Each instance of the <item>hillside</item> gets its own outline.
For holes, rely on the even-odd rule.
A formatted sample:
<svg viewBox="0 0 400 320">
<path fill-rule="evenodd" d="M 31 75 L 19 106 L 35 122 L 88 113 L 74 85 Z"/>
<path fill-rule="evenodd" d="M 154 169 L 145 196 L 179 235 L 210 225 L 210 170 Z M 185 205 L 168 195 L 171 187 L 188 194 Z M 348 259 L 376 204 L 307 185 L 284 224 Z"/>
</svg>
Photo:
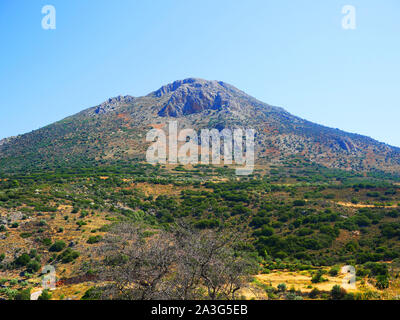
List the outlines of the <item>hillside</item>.
<svg viewBox="0 0 400 320">
<path fill-rule="evenodd" d="M 382 170 L 388 172 L 400 172 L 400 149 L 379 142 L 367 137 L 321 126 L 292 115 L 283 109 L 263 103 L 230 85 L 223 82 L 190 78 L 171 83 L 143 97 L 119 96 L 108 100 L 100 105 L 91 108 L 35 131 L 0 141 L 0 172 L 29 171 L 70 167 L 87 167 L 136 160 L 143 160 L 148 144 L 145 140 L 145 135 L 148 130 L 155 127 L 166 129 L 169 120 L 177 120 L 180 128 L 215 128 L 219 130 L 226 128 L 254 128 L 256 132 L 256 164 L 278 164 L 292 155 L 297 155 L 307 160 L 332 168 L 360 171 Z"/>
<path fill-rule="evenodd" d="M 293 157 L 280 165 L 269 168 L 256 167 L 253 177 L 243 177 L 238 180 L 234 170 L 220 166 L 182 166 L 162 167 L 139 164 L 95 168 L 48 171 L 31 174 L 20 174 L 0 179 L 0 298 L 13 299 L 28 290 L 35 292 L 41 288 L 41 268 L 49 264 L 56 269 L 57 288 L 52 294 L 53 299 L 99 299 L 103 291 L 102 270 L 107 239 L 113 227 L 121 223 L 138 227 L 149 242 L 156 234 L 170 230 L 183 221 L 193 227 L 193 232 L 231 233 L 241 241 L 234 247 L 239 257 L 243 254 L 247 263 L 255 259 L 259 268 L 251 273 L 255 278 L 239 285 L 243 289 L 235 298 L 284 299 L 330 299 L 333 286 L 342 283 L 343 277 L 338 270 L 345 265 L 354 265 L 357 273 L 357 289 L 348 292 L 345 299 L 393 299 L 399 295 L 400 249 L 400 204 L 399 181 L 387 180 L 383 177 L 370 177 L 335 169 L 330 169 Z M 189 245 L 179 260 L 174 260 L 169 265 L 156 292 L 163 293 L 163 283 L 168 284 L 175 273 L 174 261 L 185 261 L 186 254 L 193 254 Z M 145 282 L 159 275 L 157 260 L 142 266 Z M 224 255 L 223 266 L 227 272 L 237 271 L 228 268 L 236 265 Z M 153 248 L 158 254 L 169 259 L 168 250 L 160 250 L 164 241 Z M 147 254 L 140 246 L 125 246 L 134 249 L 131 254 Z M 146 291 L 147 287 L 140 282 L 138 289 Z M 211 298 L 203 295 L 195 295 L 190 298 Z M 135 272 L 128 281 L 136 282 Z M 182 273 L 176 281 L 182 286 Z M 113 274 L 114 264 L 110 276 L 120 278 L 118 274 Z M 200 279 L 198 286 L 208 285 Z M 288 291 L 282 289 L 282 283 L 286 283 Z M 193 240 L 199 240 L 196 233 Z"/>
</svg>

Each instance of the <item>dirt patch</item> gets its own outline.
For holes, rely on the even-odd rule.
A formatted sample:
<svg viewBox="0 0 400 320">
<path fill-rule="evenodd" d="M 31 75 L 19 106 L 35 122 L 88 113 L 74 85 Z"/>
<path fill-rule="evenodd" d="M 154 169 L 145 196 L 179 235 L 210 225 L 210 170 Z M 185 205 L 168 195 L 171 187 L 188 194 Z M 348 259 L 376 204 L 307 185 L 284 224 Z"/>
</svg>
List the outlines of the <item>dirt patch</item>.
<svg viewBox="0 0 400 320">
<path fill-rule="evenodd" d="M 150 124 L 149 123 L 149 127 L 151 127 L 155 129 L 162 129 L 165 125 L 165 123 L 158 124 L 154 123 Z"/>
<path fill-rule="evenodd" d="M 374 205 L 368 204 L 356 204 L 349 202 L 336 202 L 336 204 L 347 207 L 360 208 L 374 208 L 379 207 Z M 386 208 L 398 208 L 398 205 L 392 205 L 390 206 L 383 206 Z"/>
<path fill-rule="evenodd" d="M 276 288 L 280 283 L 285 283 L 288 289 L 293 287 L 297 290 L 304 292 L 310 292 L 313 288 L 317 288 L 321 291 L 330 291 L 334 285 L 339 285 L 345 287 L 343 283 L 344 275 L 340 275 L 336 277 L 332 277 L 328 275 L 325 275 L 322 277 L 328 280 L 320 283 L 312 283 L 311 280 L 312 276 L 307 272 L 298 272 L 278 271 L 267 274 L 261 274 L 256 276 L 256 279 L 265 284 L 270 285 Z M 349 289 L 348 291 L 357 291 Z"/>
</svg>

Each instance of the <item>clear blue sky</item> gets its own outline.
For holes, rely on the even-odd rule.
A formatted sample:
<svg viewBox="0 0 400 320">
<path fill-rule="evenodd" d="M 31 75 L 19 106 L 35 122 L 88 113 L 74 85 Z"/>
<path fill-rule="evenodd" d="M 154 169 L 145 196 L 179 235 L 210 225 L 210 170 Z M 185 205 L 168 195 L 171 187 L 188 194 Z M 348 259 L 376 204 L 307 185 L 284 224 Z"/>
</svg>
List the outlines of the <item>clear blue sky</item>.
<svg viewBox="0 0 400 320">
<path fill-rule="evenodd" d="M 117 0 L 113 1 L 93 0 L 0 0 L 0 138 L 28 132 L 100 103 L 108 98 L 121 94 L 144 95 L 173 80 L 195 77 L 228 82 L 265 102 L 283 107 L 291 113 L 318 123 L 352 132 L 363 134 L 400 147 L 400 1 L 396 0 L 323 0 L 200 0 Z M 357 30 L 342 30 L 342 7 L 348 4 L 356 6 Z M 56 9 L 56 30 L 42 30 L 42 6 L 52 4 Z"/>
</svg>

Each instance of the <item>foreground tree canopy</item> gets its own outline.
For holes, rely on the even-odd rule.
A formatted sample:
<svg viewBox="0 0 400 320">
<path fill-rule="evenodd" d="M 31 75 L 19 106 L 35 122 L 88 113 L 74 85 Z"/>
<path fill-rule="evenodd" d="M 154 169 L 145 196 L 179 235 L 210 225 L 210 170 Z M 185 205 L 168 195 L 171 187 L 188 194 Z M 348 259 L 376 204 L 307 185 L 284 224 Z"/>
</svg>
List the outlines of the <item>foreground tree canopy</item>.
<svg viewBox="0 0 400 320">
<path fill-rule="evenodd" d="M 119 299 L 235 299 L 237 293 L 249 280 L 249 276 L 257 271 L 257 265 L 254 259 L 240 250 L 241 241 L 232 235 L 223 231 L 207 230 L 195 230 L 182 225 L 174 227 L 168 231 L 146 232 L 139 226 L 129 223 L 120 223 L 113 227 L 100 248 L 103 258 L 99 271 L 102 277 L 108 285 L 101 288 L 102 298 Z"/>
</svg>

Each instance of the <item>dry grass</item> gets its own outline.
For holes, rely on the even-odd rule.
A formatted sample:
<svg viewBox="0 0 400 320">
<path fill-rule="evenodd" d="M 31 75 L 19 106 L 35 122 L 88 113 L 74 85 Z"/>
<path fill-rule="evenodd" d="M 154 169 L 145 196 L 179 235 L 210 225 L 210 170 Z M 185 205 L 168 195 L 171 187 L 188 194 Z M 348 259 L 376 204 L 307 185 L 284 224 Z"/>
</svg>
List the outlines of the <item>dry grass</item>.
<svg viewBox="0 0 400 320">
<path fill-rule="evenodd" d="M 276 287 L 281 283 L 285 283 L 288 288 L 294 288 L 303 292 L 310 292 L 313 288 L 317 288 L 321 291 L 330 291 L 334 285 L 338 285 L 342 286 L 343 282 L 343 276 L 333 277 L 325 275 L 322 277 L 328 280 L 321 283 L 312 283 L 311 280 L 312 276 L 305 272 L 295 272 L 277 271 L 269 274 L 265 274 L 257 275 L 256 279 L 263 283 Z M 308 287 L 312 285 L 312 288 Z"/>
<path fill-rule="evenodd" d="M 375 208 L 378 206 L 371 204 L 355 204 L 351 202 L 342 202 L 340 201 L 335 203 L 339 204 L 338 205 L 346 207 L 359 208 Z M 398 207 L 397 203 L 396 205 L 388 205 L 384 207 L 386 208 L 398 208 Z"/>
<path fill-rule="evenodd" d="M 53 291 L 52 292 L 52 300 L 80 300 L 85 293 L 90 287 L 94 286 L 94 283 L 88 282 L 83 282 L 83 283 L 67 285 L 58 287 Z"/>
</svg>

